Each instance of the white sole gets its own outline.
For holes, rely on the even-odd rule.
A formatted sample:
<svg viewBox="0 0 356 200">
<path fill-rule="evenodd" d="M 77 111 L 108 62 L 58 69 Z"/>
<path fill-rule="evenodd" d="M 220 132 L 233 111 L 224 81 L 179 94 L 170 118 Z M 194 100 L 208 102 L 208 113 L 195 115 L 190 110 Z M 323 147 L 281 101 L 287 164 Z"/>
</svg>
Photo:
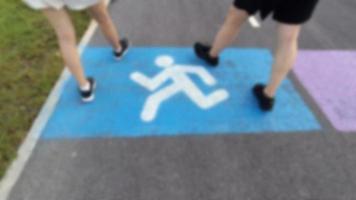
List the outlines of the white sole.
<svg viewBox="0 0 356 200">
<path fill-rule="evenodd" d="M 129 42 L 127 49 L 122 53 L 121 57 L 119 57 L 113 56 L 116 58 L 114 59 L 118 61 L 122 60 L 122 59 L 128 52 L 131 46 L 131 45 Z"/>
<path fill-rule="evenodd" d="M 82 102 L 87 103 L 89 103 L 95 100 L 95 96 L 94 92 L 97 86 L 97 84 L 95 80 L 93 87 L 93 92 L 91 96 L 87 98 L 82 98 Z"/>
<path fill-rule="evenodd" d="M 95 97 L 95 94 L 92 94 L 90 97 L 86 98 L 82 98 L 82 101 L 85 103 L 89 103 L 93 101 L 94 101 Z"/>
</svg>

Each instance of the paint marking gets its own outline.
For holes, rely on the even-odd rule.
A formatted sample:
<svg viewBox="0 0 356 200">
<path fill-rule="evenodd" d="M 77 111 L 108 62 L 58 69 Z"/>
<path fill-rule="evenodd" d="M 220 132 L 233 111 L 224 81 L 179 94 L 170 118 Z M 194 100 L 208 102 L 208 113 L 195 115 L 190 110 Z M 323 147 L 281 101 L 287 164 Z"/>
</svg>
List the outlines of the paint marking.
<svg viewBox="0 0 356 200">
<path fill-rule="evenodd" d="M 95 102 L 85 105 L 77 100 L 76 81 L 72 76 L 67 83 L 55 110 L 41 136 L 41 140 L 96 138 L 108 138 L 159 136 L 228 134 L 263 134 L 267 132 L 290 133 L 320 130 L 320 125 L 312 112 L 302 99 L 290 80 L 284 81 L 278 94 L 278 100 L 274 112 L 266 114 L 258 109 L 256 101 L 251 92 L 251 87 L 257 82 L 264 82 L 268 80 L 268 75 L 273 59 L 272 54 L 267 49 L 226 49 L 222 55 L 223 61 L 218 71 L 210 68 L 205 68 L 217 81 L 215 86 L 211 87 L 198 76 L 189 74 L 189 78 L 203 94 L 208 94 L 222 87 L 229 92 L 229 99 L 211 109 L 205 110 L 190 101 L 189 95 L 184 91 L 171 96 L 159 106 L 159 111 L 153 122 L 147 123 L 141 119 L 142 109 L 149 96 L 161 89 L 166 89 L 175 84 L 170 77 L 163 83 L 153 81 L 152 77 L 162 77 L 162 70 L 157 67 L 155 60 L 162 55 L 169 55 L 174 57 L 175 62 L 182 66 L 182 70 L 187 66 L 204 66 L 204 62 L 194 57 L 192 48 L 174 47 L 149 47 L 132 47 L 129 54 L 121 62 L 117 62 L 111 55 L 112 48 L 108 47 L 86 47 L 82 58 L 88 74 L 94 74 L 100 85 Z M 150 82 L 147 87 L 158 89 L 153 92 L 138 85 L 129 78 L 135 71 L 150 78 L 142 82 Z M 97 122 L 84 125 L 87 120 Z M 92 113 L 102 113 L 97 115 Z M 136 59 L 139 55 L 140 59 Z"/>
<path fill-rule="evenodd" d="M 54 110 L 61 95 L 63 90 L 63 87 L 70 77 L 70 74 L 66 66 L 61 74 L 59 79 L 56 83 L 45 103 L 41 109 L 32 126 L 28 134 L 19 149 L 17 153 L 17 157 L 12 163 L 9 167 L 0 183 L 0 199 L 7 200 L 13 188 L 20 176 L 23 171 L 25 166 L 33 152 L 42 132 Z M 78 46 L 78 49 L 80 56 L 92 37 L 93 36 L 98 25 L 93 19 L 81 40 Z M 110 0 L 105 0 L 106 5 L 110 4 Z"/>
<path fill-rule="evenodd" d="M 349 133 L 356 131 L 356 83 L 355 79 L 356 71 L 356 51 L 340 50 L 305 50 L 299 52 L 298 58 L 295 67 L 294 71 L 300 81 L 319 106 L 334 127 L 336 129 L 341 132 Z M 318 79 L 314 79 L 317 75 Z"/>
<path fill-rule="evenodd" d="M 261 27 L 261 25 L 259 21 L 258 21 L 256 17 L 252 16 L 248 18 L 248 20 L 250 24 L 253 28 L 257 28 L 256 29 Z"/>
<path fill-rule="evenodd" d="M 156 58 L 156 66 L 163 69 L 159 74 L 152 78 L 150 78 L 140 72 L 133 72 L 131 75 L 131 80 L 150 91 L 155 92 L 149 96 L 144 104 L 141 114 L 141 119 L 145 122 L 150 122 L 154 120 L 162 103 L 181 92 L 183 93 L 200 108 L 204 110 L 210 109 L 228 99 L 229 93 L 224 89 L 219 89 L 206 96 L 191 79 L 187 74 L 197 75 L 207 86 L 215 86 L 217 83 L 216 79 L 204 68 L 199 66 L 181 65 L 177 65 L 171 56 L 162 56 L 162 55 Z M 172 79 L 172 84 L 164 87 L 165 88 L 160 88 L 162 84 Z"/>
</svg>

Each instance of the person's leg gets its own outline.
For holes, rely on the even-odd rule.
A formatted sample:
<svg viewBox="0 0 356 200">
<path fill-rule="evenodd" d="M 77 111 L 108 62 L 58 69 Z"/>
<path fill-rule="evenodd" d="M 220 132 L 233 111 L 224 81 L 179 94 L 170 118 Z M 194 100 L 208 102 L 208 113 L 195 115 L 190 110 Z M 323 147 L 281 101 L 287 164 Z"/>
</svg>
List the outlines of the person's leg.
<svg viewBox="0 0 356 200">
<path fill-rule="evenodd" d="M 113 48 L 117 51 L 121 51 L 121 46 L 120 41 L 119 34 L 109 14 L 106 6 L 103 0 L 101 2 L 89 8 L 89 12 L 93 18 L 97 21 L 100 27 L 106 38 L 110 43 Z"/>
<path fill-rule="evenodd" d="M 210 51 L 210 56 L 213 57 L 218 57 L 219 53 L 226 47 L 231 44 L 236 37 L 240 30 L 241 25 L 248 19 L 249 15 L 245 10 L 243 10 L 239 9 L 234 6 L 230 6 L 229 10 L 223 25 L 222 26 L 219 31 L 215 38 L 214 42 Z"/>
<path fill-rule="evenodd" d="M 78 83 L 81 88 L 86 87 L 89 83 L 84 73 L 83 67 L 82 67 L 79 54 L 77 50 L 76 44 L 75 31 L 70 18 L 66 11 L 62 9 L 61 10 L 49 9 L 45 9 L 43 12 L 48 19 L 55 31 L 57 36 L 62 56 L 66 65 L 69 69 L 76 79 Z"/>
<path fill-rule="evenodd" d="M 275 59 L 272 69 L 269 82 L 264 91 L 268 97 L 274 97 L 281 83 L 286 77 L 288 73 L 294 65 L 296 59 L 298 48 L 298 40 L 301 27 L 300 25 L 294 25 L 280 24 L 278 28 L 278 41 Z"/>
<path fill-rule="evenodd" d="M 247 19 L 249 15 L 247 11 L 238 8 L 234 5 L 230 7 L 227 15 L 223 25 L 220 29 L 215 38 L 212 47 L 198 42 L 194 44 L 194 50 L 196 55 L 210 65 L 216 67 L 219 63 L 219 55 L 222 50 L 226 47 L 231 44 L 239 32 L 241 26 Z"/>
</svg>

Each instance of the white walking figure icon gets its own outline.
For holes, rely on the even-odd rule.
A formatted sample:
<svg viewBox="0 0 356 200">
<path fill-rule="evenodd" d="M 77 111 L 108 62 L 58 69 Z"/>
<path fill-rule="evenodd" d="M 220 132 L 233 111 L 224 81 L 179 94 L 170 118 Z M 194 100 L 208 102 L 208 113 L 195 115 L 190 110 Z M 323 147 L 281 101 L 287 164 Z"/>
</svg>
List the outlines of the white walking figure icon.
<svg viewBox="0 0 356 200">
<path fill-rule="evenodd" d="M 162 103 L 180 92 L 182 92 L 188 96 L 198 107 L 205 110 L 209 109 L 229 98 L 229 93 L 224 89 L 219 89 L 208 95 L 204 95 L 202 92 L 190 78 L 187 74 L 194 74 L 199 76 L 203 81 L 203 82 L 209 86 L 213 86 L 217 84 L 216 80 L 207 70 L 202 67 L 182 65 L 176 65 L 173 58 L 170 56 L 159 56 L 155 61 L 155 63 L 158 67 L 163 68 L 163 71 L 154 77 L 150 78 L 139 72 L 133 72 L 130 77 L 135 82 L 145 88 L 154 93 L 149 96 L 146 101 L 141 114 L 141 119 L 146 122 L 149 122 L 154 120 L 156 116 L 161 103 Z M 168 80 L 173 80 L 172 84 L 157 91 L 154 91 L 157 89 Z"/>
</svg>

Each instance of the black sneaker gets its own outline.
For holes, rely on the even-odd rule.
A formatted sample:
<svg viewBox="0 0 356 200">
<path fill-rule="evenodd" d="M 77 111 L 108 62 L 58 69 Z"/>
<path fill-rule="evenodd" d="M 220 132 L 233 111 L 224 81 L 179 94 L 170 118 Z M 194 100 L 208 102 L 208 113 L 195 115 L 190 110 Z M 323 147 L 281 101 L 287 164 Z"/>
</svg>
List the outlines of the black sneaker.
<svg viewBox="0 0 356 200">
<path fill-rule="evenodd" d="M 121 40 L 120 39 L 121 51 L 119 52 L 115 51 L 113 52 L 114 56 L 117 60 L 120 60 L 127 52 L 130 45 L 129 41 L 125 38 Z"/>
<path fill-rule="evenodd" d="M 210 46 L 199 43 L 195 43 L 194 46 L 194 50 L 196 55 L 200 58 L 206 62 L 210 65 L 216 67 L 219 63 L 219 59 L 218 57 L 216 58 L 210 56 L 209 53 L 211 48 Z"/>
<path fill-rule="evenodd" d="M 84 91 L 80 89 L 80 94 L 83 102 L 87 103 L 93 101 L 95 98 L 95 94 L 94 94 L 96 86 L 96 84 L 95 80 L 91 77 L 89 77 L 88 79 L 87 77 L 88 83 L 89 81 L 90 86 L 89 90 L 85 91 Z"/>
<path fill-rule="evenodd" d="M 272 111 L 275 103 L 275 99 L 267 96 L 264 92 L 264 90 L 266 86 L 263 84 L 256 84 L 253 88 L 253 93 L 257 100 L 259 105 L 260 109 L 264 111 Z"/>
</svg>

